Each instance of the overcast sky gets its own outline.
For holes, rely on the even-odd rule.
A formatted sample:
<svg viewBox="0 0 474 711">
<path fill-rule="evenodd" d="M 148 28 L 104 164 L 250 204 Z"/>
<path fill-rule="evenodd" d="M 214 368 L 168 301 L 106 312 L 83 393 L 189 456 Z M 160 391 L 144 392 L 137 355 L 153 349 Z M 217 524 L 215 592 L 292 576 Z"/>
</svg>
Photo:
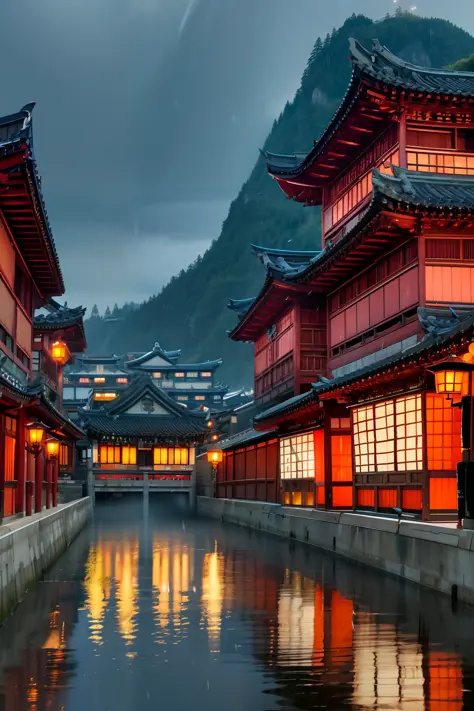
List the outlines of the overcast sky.
<svg viewBox="0 0 474 711">
<path fill-rule="evenodd" d="M 151 0 L 0 0 L 0 58 L 3 69 L 0 113 L 11 113 L 30 101 L 37 101 L 34 117 L 35 147 L 48 207 L 66 281 L 68 303 L 101 306 L 146 299 L 195 258 L 218 236 L 230 203 L 249 174 L 269 128 L 287 100 L 293 96 L 315 39 L 341 24 L 354 10 L 378 19 L 395 7 L 391 0 Z M 474 34 L 474 0 L 419 0 L 417 12 L 446 18 Z"/>
</svg>

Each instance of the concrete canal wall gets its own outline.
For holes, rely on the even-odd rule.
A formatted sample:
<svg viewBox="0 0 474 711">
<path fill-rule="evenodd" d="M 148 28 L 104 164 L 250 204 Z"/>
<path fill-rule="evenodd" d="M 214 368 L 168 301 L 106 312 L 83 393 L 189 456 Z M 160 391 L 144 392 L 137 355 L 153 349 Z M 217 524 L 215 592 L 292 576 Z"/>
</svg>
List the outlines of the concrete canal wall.
<svg viewBox="0 0 474 711">
<path fill-rule="evenodd" d="M 367 565 L 448 594 L 467 603 L 474 604 L 474 531 L 462 530 L 422 523 L 358 514 L 297 509 L 273 504 L 236 500 L 198 497 L 197 510 L 200 515 L 232 523 L 311 544 Z"/>
<path fill-rule="evenodd" d="M 45 571 L 72 542 L 86 524 L 91 510 L 91 499 L 85 498 L 29 517 L 16 520 L 7 525 L 0 526 L 0 621 L 8 614 L 23 597 L 30 585 L 42 576 Z"/>
</svg>

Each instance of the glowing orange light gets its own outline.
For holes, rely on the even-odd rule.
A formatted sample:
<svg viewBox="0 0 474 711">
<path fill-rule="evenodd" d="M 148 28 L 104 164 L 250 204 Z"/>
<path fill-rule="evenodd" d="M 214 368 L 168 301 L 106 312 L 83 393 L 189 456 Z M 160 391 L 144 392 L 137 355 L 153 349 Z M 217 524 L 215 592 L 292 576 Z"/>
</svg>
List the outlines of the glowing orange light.
<svg viewBox="0 0 474 711">
<path fill-rule="evenodd" d="M 66 344 L 62 341 L 56 341 L 52 346 L 51 351 L 51 355 L 54 361 L 59 364 L 63 364 L 67 361 L 69 356 L 69 352 Z"/>
<path fill-rule="evenodd" d="M 46 448 L 48 456 L 50 459 L 54 459 L 58 457 L 59 453 L 59 448 L 60 444 L 58 440 L 54 439 L 49 439 L 46 443 Z"/>
<path fill-rule="evenodd" d="M 220 450 L 208 450 L 207 453 L 207 458 L 208 462 L 215 466 L 223 461 L 223 452 Z"/>
<path fill-rule="evenodd" d="M 213 434 L 212 437 L 212 441 L 218 441 L 219 439 L 219 435 L 217 434 Z"/>
<path fill-rule="evenodd" d="M 209 420 L 207 423 L 207 427 L 210 428 L 212 428 L 214 424 L 212 420 Z"/>
<path fill-rule="evenodd" d="M 41 445 L 43 439 L 46 428 L 44 424 L 40 422 L 34 422 L 27 425 L 28 436 L 30 444 L 35 445 Z"/>
<path fill-rule="evenodd" d="M 462 360 L 450 360 L 438 364 L 429 369 L 435 376 L 436 393 L 448 396 L 456 395 L 459 396 L 468 392 L 469 384 L 469 372 L 473 372 L 473 366 L 469 363 Z"/>
<path fill-rule="evenodd" d="M 474 342 L 470 344 L 469 349 L 468 349 L 470 354 L 473 355 L 474 355 Z"/>
</svg>

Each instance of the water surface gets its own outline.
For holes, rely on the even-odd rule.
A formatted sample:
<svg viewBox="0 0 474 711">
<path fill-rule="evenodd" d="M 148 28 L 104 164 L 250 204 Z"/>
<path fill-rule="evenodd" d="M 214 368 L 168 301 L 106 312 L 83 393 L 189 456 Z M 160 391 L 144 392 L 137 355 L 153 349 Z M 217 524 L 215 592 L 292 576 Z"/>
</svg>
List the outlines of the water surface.
<svg viewBox="0 0 474 711">
<path fill-rule="evenodd" d="M 146 520 L 140 504 L 110 503 L 96 508 L 95 521 L 28 596 L 0 630 L 0 711 L 159 711 L 266 711 L 308 709 L 399 709 L 405 711 L 457 711 L 474 708 L 474 609 L 461 606 L 455 610 L 445 597 L 321 553 L 312 548 L 230 526 L 164 514 L 162 509 L 152 504 Z"/>
</svg>

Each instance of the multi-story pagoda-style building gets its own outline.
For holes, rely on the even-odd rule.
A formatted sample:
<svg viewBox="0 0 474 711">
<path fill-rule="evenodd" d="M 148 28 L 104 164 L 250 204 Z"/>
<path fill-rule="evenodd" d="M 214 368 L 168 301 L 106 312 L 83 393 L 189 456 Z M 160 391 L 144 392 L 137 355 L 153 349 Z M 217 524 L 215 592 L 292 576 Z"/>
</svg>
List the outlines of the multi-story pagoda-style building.
<svg viewBox="0 0 474 711">
<path fill-rule="evenodd" d="M 472 360 L 468 350 L 474 331 L 474 73 L 429 69 L 405 63 L 375 41 L 370 51 L 351 39 L 352 76 L 346 95 L 326 131 L 306 157 L 265 154 L 269 172 L 288 198 L 307 206 L 322 207 L 322 249 L 318 252 L 295 252 L 254 247 L 266 268 L 266 280 L 257 298 L 229 302 L 240 318 L 230 338 L 255 343 L 255 396 L 269 407 L 254 419 L 261 438 L 223 446 L 227 451 L 220 476 L 219 494 L 229 496 L 255 496 L 259 479 L 276 477 L 262 459 L 266 441 L 279 439 L 278 500 L 285 504 L 384 511 L 396 506 L 430 519 L 452 518 L 457 512 L 456 463 L 461 460 L 461 410 L 436 389 L 431 367 L 450 356 Z M 250 478 L 257 482 L 250 492 L 240 484 Z"/>
<path fill-rule="evenodd" d="M 67 369 L 64 391 L 65 406 L 72 415 L 77 412 L 77 408 L 92 403 L 101 403 L 113 401 L 130 383 L 135 378 L 145 375 L 176 402 L 184 405 L 190 409 L 201 409 L 206 408 L 217 412 L 225 407 L 224 398 L 228 391 L 227 387 L 216 381 L 215 374 L 222 362 L 218 360 L 189 364 L 178 363 L 182 351 L 165 351 L 157 342 L 150 352 L 127 354 L 120 356 L 94 356 L 84 355 L 76 358 L 75 365 Z"/>
<path fill-rule="evenodd" d="M 84 310 L 60 306 L 53 298 L 64 294 L 64 283 L 43 197 L 33 149 L 32 116 L 34 104 L 29 104 L 19 112 L 0 119 L 0 518 L 26 513 L 56 505 L 59 469 L 69 473 L 73 468 L 75 443 L 85 435 L 69 418 L 62 408 L 62 369 L 73 351 L 80 353 L 86 346 L 82 321 Z"/>
</svg>

